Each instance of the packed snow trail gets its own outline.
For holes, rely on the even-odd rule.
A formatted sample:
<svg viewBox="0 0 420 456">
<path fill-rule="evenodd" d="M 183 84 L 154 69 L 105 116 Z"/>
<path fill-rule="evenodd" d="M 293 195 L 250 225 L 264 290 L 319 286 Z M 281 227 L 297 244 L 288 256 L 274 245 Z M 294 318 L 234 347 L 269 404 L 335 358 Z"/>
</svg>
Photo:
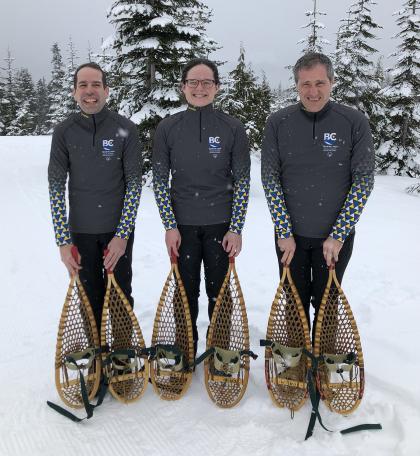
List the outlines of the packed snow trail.
<svg viewBox="0 0 420 456">
<path fill-rule="evenodd" d="M 279 279 L 273 243 L 273 228 L 260 183 L 258 159 L 253 159 L 251 197 L 244 233 L 244 248 L 236 263 L 247 307 L 252 349 L 259 354 L 258 360 L 251 362 L 250 382 L 244 397 L 237 407 L 227 410 L 219 409 L 210 401 L 205 390 L 202 366 L 198 367 L 188 393 L 178 402 L 159 401 L 150 384 L 143 398 L 131 405 L 122 405 L 108 395 L 91 420 L 76 425 L 47 407 L 46 399 L 61 404 L 54 383 L 54 358 L 57 327 L 68 284 L 65 268 L 60 262 L 50 219 L 47 183 L 47 171 L 50 137 L 0 137 L 0 199 L 3 215 L 0 231 L 3 239 L 1 268 L 2 290 L 0 327 L 3 345 L 0 363 L 2 378 L 0 393 L 0 456 L 52 456 L 136 454 L 140 456 L 182 454 L 186 456 L 226 455 L 341 456 L 417 456 L 420 452 L 420 393 L 417 380 L 420 376 L 417 351 L 420 289 L 419 271 L 420 245 L 417 239 L 420 222 L 420 199 L 404 193 L 404 188 L 415 181 L 407 178 L 378 176 L 375 188 L 358 225 L 354 251 L 343 282 L 343 288 L 350 302 L 361 334 L 366 370 L 366 393 L 359 409 L 348 418 L 332 414 L 321 404 L 320 411 L 327 428 L 337 430 L 364 423 L 382 423 L 383 430 L 345 435 L 324 432 L 317 424 L 312 439 L 303 442 L 311 410 L 309 400 L 291 421 L 289 412 L 275 407 L 266 389 L 264 374 L 264 351 L 259 346 L 259 339 L 265 337 L 268 315 Z M 135 308 L 146 342 L 150 342 L 156 306 L 170 266 L 163 240 L 164 234 L 151 190 L 147 187 L 143 192 L 137 224 L 133 266 L 133 289 Z M 202 287 L 199 322 L 199 354 L 205 350 L 204 336 L 208 325 L 205 292 Z"/>
</svg>

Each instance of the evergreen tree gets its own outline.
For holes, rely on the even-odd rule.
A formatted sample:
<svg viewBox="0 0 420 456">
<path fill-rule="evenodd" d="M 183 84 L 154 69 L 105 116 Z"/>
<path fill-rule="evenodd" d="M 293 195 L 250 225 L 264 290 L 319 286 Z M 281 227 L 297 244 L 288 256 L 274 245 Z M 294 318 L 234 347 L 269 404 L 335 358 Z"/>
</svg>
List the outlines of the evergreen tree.
<svg viewBox="0 0 420 456">
<path fill-rule="evenodd" d="M 261 149 L 265 126 L 267 119 L 271 112 L 271 108 L 273 101 L 273 96 L 271 88 L 267 80 L 265 73 L 263 73 L 261 82 L 257 86 L 253 98 L 253 114 L 255 122 L 256 131 L 254 143 L 255 143 L 254 147 L 257 151 Z"/>
<path fill-rule="evenodd" d="M 16 114 L 14 119 L 12 120 L 7 128 L 7 134 L 13 136 L 18 136 L 33 135 L 35 128 L 35 95 L 34 86 L 31 75 L 27 69 L 22 69 L 17 72 L 15 80 L 15 89 L 14 89 L 16 108 Z"/>
<path fill-rule="evenodd" d="M 387 123 L 383 131 L 384 141 L 377 154 L 377 163 L 379 170 L 398 175 L 405 175 L 413 177 L 420 177 L 420 101 L 419 97 L 420 89 L 420 31 L 419 0 L 407 0 L 404 4 L 404 9 L 395 13 L 400 31 L 395 35 L 401 42 L 398 46 L 396 52 L 392 55 L 397 57 L 397 63 L 391 72 L 393 79 L 390 85 L 383 89 L 381 93 L 385 98 Z"/>
<path fill-rule="evenodd" d="M 259 150 L 259 134 L 256 119 L 254 115 L 254 104 L 257 98 L 257 79 L 253 71 L 245 62 L 245 50 L 243 44 L 240 45 L 240 53 L 237 66 L 228 74 L 228 82 L 226 87 L 218 100 L 217 105 L 223 111 L 238 119 L 244 124 L 249 140 L 251 150 Z"/>
<path fill-rule="evenodd" d="M 36 87 L 35 108 L 35 134 L 40 135 L 47 134 L 48 130 L 46 126 L 48 111 L 49 113 L 49 100 L 48 87 L 46 82 L 44 78 L 38 80 Z"/>
<path fill-rule="evenodd" d="M 330 44 L 328 40 L 324 39 L 320 32 L 325 29 L 325 25 L 318 20 L 319 16 L 324 16 L 327 14 L 318 10 L 317 5 L 317 0 L 313 0 L 313 11 L 306 11 L 305 14 L 309 19 L 309 22 L 300 28 L 307 28 L 311 31 L 308 36 L 298 41 L 298 44 L 305 44 L 302 52 L 305 53 L 312 51 L 322 53 L 323 51 L 323 46 Z"/>
<path fill-rule="evenodd" d="M 350 7 L 348 14 L 348 18 L 339 30 L 335 58 L 335 84 L 333 94 L 335 100 L 342 103 L 360 110 L 369 118 L 375 146 L 379 146 L 381 139 L 381 130 L 383 126 L 383 104 L 378 94 L 381 88 L 380 75 L 375 73 L 375 66 L 372 60 L 372 55 L 378 51 L 369 45 L 367 41 L 375 38 L 373 30 L 381 27 L 372 21 L 370 7 L 377 3 L 372 0 L 359 0 Z"/>
<path fill-rule="evenodd" d="M 73 42 L 71 36 L 69 39 L 68 47 L 67 64 L 64 75 L 64 85 L 62 95 L 62 103 L 61 114 L 65 119 L 71 114 L 77 111 L 77 106 L 75 101 L 73 97 L 74 79 L 74 74 L 77 68 L 77 53 Z"/>
<path fill-rule="evenodd" d="M 374 78 L 379 84 L 382 89 L 386 86 L 386 81 L 385 72 L 382 61 L 382 57 L 381 55 L 376 64 L 376 65 L 374 73 Z"/>
<path fill-rule="evenodd" d="M 114 57 L 111 65 L 104 67 L 113 77 L 113 89 L 110 102 L 119 108 L 119 112 L 138 124 L 140 135 L 144 148 L 144 168 L 146 173 L 150 168 L 151 139 L 158 122 L 167 115 L 179 109 L 183 103 L 178 89 L 182 66 L 193 57 L 206 56 L 216 48 L 215 43 L 205 37 L 205 26 L 210 20 L 211 15 L 206 6 L 199 0 L 116 0 L 109 9 L 108 19 L 116 28 L 114 36 L 106 41 L 105 52 L 112 50 Z"/>
<path fill-rule="evenodd" d="M 5 76 L 3 76 L 3 95 L 2 102 L 0 108 L 1 120 L 3 132 L 5 135 L 9 134 L 9 129 L 12 123 L 16 116 L 16 106 L 15 83 L 15 79 L 13 67 L 13 63 L 15 59 L 13 58 L 10 50 L 8 49 L 7 53 L 7 57 L 3 59 L 6 64 L 1 69 L 5 71 Z"/>
<path fill-rule="evenodd" d="M 7 103 L 4 103 L 5 99 L 5 92 L 4 83 L 0 73 L 0 136 L 4 134 L 5 126 L 3 122 L 3 115 L 4 117 L 3 110 L 4 110 Z"/>
<path fill-rule="evenodd" d="M 49 101 L 49 110 L 47 115 L 46 128 L 49 133 L 50 133 L 56 124 L 62 121 L 67 117 L 67 113 L 65 109 L 63 109 L 63 96 L 66 97 L 66 83 L 64 66 L 60 49 L 57 42 L 52 45 L 52 68 L 51 79 L 48 85 Z"/>
</svg>

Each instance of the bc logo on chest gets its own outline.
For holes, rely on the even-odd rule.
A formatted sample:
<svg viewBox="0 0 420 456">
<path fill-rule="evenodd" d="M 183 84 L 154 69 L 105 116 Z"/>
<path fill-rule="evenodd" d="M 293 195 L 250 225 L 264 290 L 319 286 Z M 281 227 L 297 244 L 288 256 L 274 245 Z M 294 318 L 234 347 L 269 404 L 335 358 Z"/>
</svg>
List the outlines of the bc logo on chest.
<svg viewBox="0 0 420 456">
<path fill-rule="evenodd" d="M 115 156 L 114 139 L 103 139 L 102 142 L 102 156 L 108 161 Z"/>
<path fill-rule="evenodd" d="M 337 150 L 338 149 L 337 140 L 337 135 L 334 131 L 330 133 L 324 133 L 323 140 L 323 150 L 327 157 L 331 158 Z"/>
<path fill-rule="evenodd" d="M 221 153 L 222 147 L 221 142 L 221 138 L 218 136 L 209 136 L 208 141 L 208 149 L 210 154 L 215 158 Z"/>
</svg>

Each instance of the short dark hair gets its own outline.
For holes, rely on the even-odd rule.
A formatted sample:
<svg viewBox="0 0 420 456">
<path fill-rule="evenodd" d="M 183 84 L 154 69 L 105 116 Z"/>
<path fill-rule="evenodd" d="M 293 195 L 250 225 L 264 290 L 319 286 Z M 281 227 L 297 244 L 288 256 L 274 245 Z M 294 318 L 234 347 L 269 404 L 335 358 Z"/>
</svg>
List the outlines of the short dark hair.
<svg viewBox="0 0 420 456">
<path fill-rule="evenodd" d="M 334 79 L 334 72 L 333 65 L 330 59 L 325 54 L 314 52 L 308 52 L 297 60 L 297 61 L 293 68 L 293 73 L 296 84 L 298 81 L 298 72 L 302 69 L 309 69 L 319 64 L 324 65 L 326 69 L 328 79 L 329 79 L 331 83 Z"/>
<path fill-rule="evenodd" d="M 74 88 L 78 87 L 77 86 L 77 76 L 79 71 L 84 68 L 91 68 L 100 71 L 102 75 L 102 79 L 103 87 L 107 87 L 106 74 L 98 64 L 93 62 L 89 62 L 81 65 L 77 68 L 74 74 L 73 80 Z"/>
<path fill-rule="evenodd" d="M 198 65 L 205 65 L 211 69 L 213 73 L 213 77 L 215 82 L 215 84 L 219 85 L 220 83 L 218 69 L 215 63 L 205 58 L 194 58 L 186 63 L 182 70 L 181 80 L 182 84 L 186 82 L 188 72 L 194 67 Z"/>
</svg>

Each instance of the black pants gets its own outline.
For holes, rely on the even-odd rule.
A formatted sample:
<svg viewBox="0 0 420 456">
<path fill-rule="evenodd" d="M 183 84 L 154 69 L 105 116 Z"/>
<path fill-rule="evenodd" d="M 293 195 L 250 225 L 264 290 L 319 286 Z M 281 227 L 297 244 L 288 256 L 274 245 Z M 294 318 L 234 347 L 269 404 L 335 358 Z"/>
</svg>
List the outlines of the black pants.
<svg viewBox="0 0 420 456">
<path fill-rule="evenodd" d="M 78 249 L 81 256 L 81 264 L 82 268 L 79 272 L 79 276 L 87 295 L 93 310 L 99 334 L 100 334 L 101 322 L 103 305 L 106 287 L 106 272 L 103 265 L 103 260 L 104 250 L 112 239 L 115 233 L 89 234 L 75 233 L 71 233 L 73 243 Z M 134 233 L 132 233 L 128 241 L 125 253 L 119 260 L 114 270 L 114 274 L 117 282 L 132 306 L 134 302 L 131 295 L 132 289 L 131 285 L 132 279 L 132 252 L 134 237 Z"/>
<path fill-rule="evenodd" d="M 318 238 L 309 238 L 294 235 L 296 246 L 296 250 L 290 265 L 290 269 L 291 275 L 298 292 L 303 305 L 309 326 L 311 327 L 310 317 L 309 312 L 311 303 L 315 310 L 314 322 L 312 329 L 312 340 L 314 340 L 315 330 L 315 326 L 317 315 L 328 279 L 329 271 L 323 253 L 323 243 L 326 239 Z M 341 283 L 346 268 L 350 259 L 352 253 L 354 240 L 354 232 L 348 236 L 339 253 L 339 259 L 335 267 L 337 279 Z M 283 267 L 280 260 L 283 254 L 278 247 L 276 235 L 275 242 L 281 277 Z"/>
<path fill-rule="evenodd" d="M 178 264 L 180 273 L 186 292 L 190 309 L 193 328 L 193 335 L 195 348 L 198 340 L 197 320 L 199 311 L 198 301 L 200 290 L 200 280 L 201 264 L 202 260 L 204 264 L 206 291 L 209 300 L 208 309 L 208 315 L 210 320 L 211 318 L 217 297 L 228 269 L 229 263 L 228 255 L 224 250 L 222 246 L 222 241 L 229 228 L 228 223 L 203 226 L 198 226 L 182 225 L 178 226 L 181 236 L 181 244 L 179 252 Z"/>
</svg>

